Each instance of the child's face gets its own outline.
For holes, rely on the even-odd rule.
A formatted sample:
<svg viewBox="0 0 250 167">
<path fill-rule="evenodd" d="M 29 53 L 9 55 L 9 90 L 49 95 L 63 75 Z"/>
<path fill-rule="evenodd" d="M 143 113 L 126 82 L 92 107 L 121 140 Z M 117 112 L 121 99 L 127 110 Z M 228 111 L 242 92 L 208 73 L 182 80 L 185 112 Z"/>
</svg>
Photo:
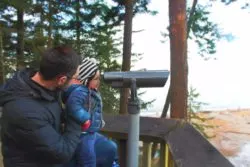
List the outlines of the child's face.
<svg viewBox="0 0 250 167">
<path fill-rule="evenodd" d="M 101 72 L 97 71 L 93 79 L 89 81 L 89 87 L 90 89 L 94 89 L 98 90 L 98 89 L 100 85 L 100 73 Z"/>
</svg>

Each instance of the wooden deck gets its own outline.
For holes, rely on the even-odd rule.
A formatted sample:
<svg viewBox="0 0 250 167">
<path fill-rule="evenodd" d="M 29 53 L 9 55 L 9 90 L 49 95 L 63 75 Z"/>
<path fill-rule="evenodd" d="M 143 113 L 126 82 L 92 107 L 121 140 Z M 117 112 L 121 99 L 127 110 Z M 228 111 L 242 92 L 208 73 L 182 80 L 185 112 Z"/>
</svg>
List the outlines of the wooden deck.
<svg viewBox="0 0 250 167">
<path fill-rule="evenodd" d="M 186 167 L 234 167 L 216 148 L 195 129 L 188 123 L 184 122 L 180 120 L 168 119 L 155 118 L 147 117 L 141 117 L 140 122 L 140 140 L 147 144 L 150 143 L 161 143 L 161 153 L 160 157 L 161 161 L 160 166 L 165 167 L 169 166 Z M 103 115 L 106 123 L 105 127 L 102 132 L 108 136 L 119 141 L 120 145 L 120 152 L 121 166 L 124 167 L 126 166 L 126 143 L 128 136 L 128 127 L 129 117 L 125 116 L 117 115 L 119 116 Z M 151 158 L 147 155 L 144 155 L 149 158 Z"/>
</svg>

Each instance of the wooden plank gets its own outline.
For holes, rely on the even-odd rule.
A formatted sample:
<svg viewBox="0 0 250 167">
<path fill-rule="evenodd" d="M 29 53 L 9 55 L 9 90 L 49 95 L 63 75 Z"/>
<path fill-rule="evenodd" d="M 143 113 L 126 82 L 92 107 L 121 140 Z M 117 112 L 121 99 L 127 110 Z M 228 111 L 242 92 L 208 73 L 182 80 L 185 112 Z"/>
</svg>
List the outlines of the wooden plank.
<svg viewBox="0 0 250 167">
<path fill-rule="evenodd" d="M 140 140 L 144 141 L 145 142 L 160 142 L 165 141 L 164 136 L 166 136 L 178 123 L 178 121 L 159 118 L 141 117 L 140 122 Z M 113 138 L 122 139 L 127 139 L 128 137 L 128 122 L 129 117 L 126 115 L 120 115 L 114 116 L 104 115 L 104 118 L 106 123 L 104 128 L 102 132 Z"/>
<path fill-rule="evenodd" d="M 183 126 L 178 127 L 172 132 L 167 136 L 165 138 L 170 148 L 173 158 L 175 161 L 177 167 L 200 167 L 198 166 L 207 167 L 233 167 L 233 165 L 206 139 L 196 130 L 189 124 L 183 124 Z"/>
</svg>

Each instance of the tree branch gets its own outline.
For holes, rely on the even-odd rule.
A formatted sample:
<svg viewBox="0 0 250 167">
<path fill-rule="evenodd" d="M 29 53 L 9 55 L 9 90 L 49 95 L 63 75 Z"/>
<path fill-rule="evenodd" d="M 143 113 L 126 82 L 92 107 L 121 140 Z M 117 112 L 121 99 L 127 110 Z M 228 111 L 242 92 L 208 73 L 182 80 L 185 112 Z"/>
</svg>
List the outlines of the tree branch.
<svg viewBox="0 0 250 167">
<path fill-rule="evenodd" d="M 131 31 L 134 33 L 136 33 L 144 31 L 146 29 L 140 29 L 142 30 L 137 30 Z"/>
<path fill-rule="evenodd" d="M 196 6 L 198 2 L 198 0 L 193 0 L 192 9 L 191 7 L 190 13 L 188 18 L 187 29 L 187 38 L 188 38 L 192 25 L 192 18 L 195 12 Z"/>
</svg>

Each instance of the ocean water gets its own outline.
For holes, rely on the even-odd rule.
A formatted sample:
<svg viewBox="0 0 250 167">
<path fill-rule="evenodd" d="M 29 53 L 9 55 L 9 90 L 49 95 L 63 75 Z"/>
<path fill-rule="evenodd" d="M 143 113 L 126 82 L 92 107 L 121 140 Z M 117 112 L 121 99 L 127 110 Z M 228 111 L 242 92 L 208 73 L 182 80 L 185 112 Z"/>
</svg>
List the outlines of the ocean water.
<svg viewBox="0 0 250 167">
<path fill-rule="evenodd" d="M 250 167 L 250 142 L 247 143 L 243 145 L 241 151 L 238 153 L 239 154 L 233 157 L 230 157 L 228 158 L 231 163 L 236 167 Z"/>
</svg>

